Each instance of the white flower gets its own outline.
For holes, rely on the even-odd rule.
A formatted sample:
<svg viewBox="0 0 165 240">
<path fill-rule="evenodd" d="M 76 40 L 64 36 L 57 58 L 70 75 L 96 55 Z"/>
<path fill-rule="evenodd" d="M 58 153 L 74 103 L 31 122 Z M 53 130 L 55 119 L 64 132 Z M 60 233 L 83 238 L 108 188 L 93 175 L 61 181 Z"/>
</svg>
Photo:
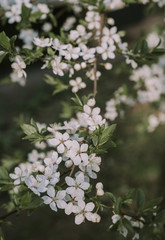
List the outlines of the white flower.
<svg viewBox="0 0 165 240">
<path fill-rule="evenodd" d="M 47 190 L 47 186 L 49 182 L 43 175 L 37 175 L 36 178 L 32 175 L 30 175 L 26 180 L 25 178 L 25 182 L 29 189 L 31 189 L 36 195 L 40 196 L 40 193 L 42 193 L 46 191 Z"/>
<path fill-rule="evenodd" d="M 23 180 L 24 182 L 26 175 L 27 177 L 28 171 L 29 170 L 24 170 L 24 172 L 21 168 L 17 167 L 16 167 L 14 171 L 14 175 L 13 173 L 9 174 L 10 178 L 14 179 L 14 185 L 19 185 Z"/>
<path fill-rule="evenodd" d="M 48 32 L 52 30 L 52 24 L 48 22 L 44 23 L 44 25 L 42 26 L 42 30 L 45 32 Z"/>
<path fill-rule="evenodd" d="M 93 213 L 91 217 L 91 221 L 95 223 L 99 223 L 101 219 L 100 215 L 96 214 L 98 213 Z"/>
<path fill-rule="evenodd" d="M 36 46 L 43 47 L 48 47 L 52 45 L 52 38 L 44 38 L 34 37 L 34 40 L 33 41 Z"/>
<path fill-rule="evenodd" d="M 86 87 L 86 85 L 83 81 L 82 83 L 82 78 L 78 77 L 74 80 L 70 80 L 69 83 L 72 87 L 72 92 L 75 93 L 79 91 L 81 89 Z"/>
<path fill-rule="evenodd" d="M 17 5 L 13 5 L 11 6 L 10 7 L 10 11 L 7 11 L 5 14 L 6 17 L 10 19 L 7 21 L 11 24 L 15 22 L 20 22 L 21 20 L 21 15 L 20 17 L 21 13 L 21 7 Z"/>
<path fill-rule="evenodd" d="M 46 147 L 47 146 L 45 142 L 36 142 L 35 145 L 36 148 L 44 150 Z"/>
<path fill-rule="evenodd" d="M 63 76 L 64 75 L 63 70 L 65 70 L 67 68 L 67 64 L 63 62 L 61 62 L 61 57 L 55 56 L 54 60 L 51 61 L 51 65 L 53 70 L 53 73 L 56 75 Z"/>
<path fill-rule="evenodd" d="M 85 19 L 88 23 L 88 29 L 92 30 L 93 29 L 95 28 L 98 29 L 100 28 L 100 16 L 98 12 L 90 11 L 88 11 L 86 15 Z"/>
<path fill-rule="evenodd" d="M 140 238 L 139 233 L 135 233 L 134 238 L 133 236 L 132 240 L 139 239 Z"/>
<path fill-rule="evenodd" d="M 23 46 L 25 48 L 32 49 L 33 45 L 32 47 L 33 40 L 36 36 L 37 38 L 38 33 L 32 29 L 23 29 L 20 31 L 19 38 L 20 39 L 25 43 Z"/>
<path fill-rule="evenodd" d="M 112 64 L 110 63 L 105 63 L 104 66 L 106 70 L 111 70 L 112 68 Z"/>
<path fill-rule="evenodd" d="M 117 214 L 116 214 L 112 216 L 112 220 L 113 224 L 115 224 L 122 218 Z"/>
<path fill-rule="evenodd" d="M 116 103 L 114 99 L 110 99 L 112 100 L 106 102 L 106 109 L 105 118 L 112 120 L 111 121 L 115 120 L 118 115 L 116 105 Z"/>
<path fill-rule="evenodd" d="M 69 139 L 69 134 L 66 132 L 63 134 L 59 132 L 56 132 L 55 134 L 55 138 L 47 140 L 49 141 L 47 142 L 51 145 L 49 146 L 54 146 L 56 147 L 57 145 L 57 151 L 60 153 L 64 153 L 66 146 L 67 143 Z"/>
<path fill-rule="evenodd" d="M 87 104 L 89 107 L 93 107 L 94 106 L 96 102 L 94 98 L 92 98 L 88 100 Z"/>
<path fill-rule="evenodd" d="M 77 205 L 73 205 L 75 204 L 71 202 L 69 202 L 66 207 L 65 210 L 65 214 L 69 215 L 74 212 Z"/>
<path fill-rule="evenodd" d="M 15 58 L 15 62 L 11 64 L 11 66 L 14 70 L 14 72 L 18 75 L 18 79 L 19 78 L 25 77 L 26 79 L 26 75 L 27 76 L 25 71 L 23 69 L 27 68 L 26 67 L 26 64 L 25 63 L 19 55 L 18 54 Z"/>
<path fill-rule="evenodd" d="M 61 157 L 58 157 L 58 153 L 54 151 L 53 152 L 51 158 L 46 158 L 45 157 L 44 162 L 46 165 L 47 166 L 53 167 L 54 171 L 57 169 L 59 164 L 61 163 L 62 159 Z"/>
<path fill-rule="evenodd" d="M 81 51 L 83 51 L 79 54 L 82 56 L 83 60 L 85 60 L 85 61 L 90 59 L 94 59 L 95 57 L 95 50 L 96 52 L 95 48 L 89 48 L 84 44 L 83 44 L 79 47 L 81 47 Z"/>
<path fill-rule="evenodd" d="M 69 60 L 74 59 L 75 59 L 79 58 L 80 48 L 79 47 L 75 47 L 75 48 L 70 44 L 69 43 L 66 50 L 62 50 L 61 49 L 60 54 L 65 57 L 65 59 Z"/>
<path fill-rule="evenodd" d="M 117 29 L 115 26 L 113 27 L 110 29 L 109 29 L 106 27 L 104 27 L 103 32 L 102 42 L 106 42 L 111 46 L 112 43 L 113 45 L 113 41 L 119 43 L 121 39 L 120 38 L 119 34 L 117 34 Z"/>
<path fill-rule="evenodd" d="M 85 166 L 82 162 L 79 167 L 80 167 L 80 168 L 83 172 L 87 173 L 90 178 L 95 179 L 97 178 L 97 174 L 94 172 L 98 172 L 100 171 L 100 167 L 99 166 L 101 163 L 101 158 L 96 156 L 96 154 L 91 154 L 90 156 L 89 154 L 88 164 L 86 165 Z"/>
<path fill-rule="evenodd" d="M 103 184 L 100 182 L 99 181 L 96 185 L 96 189 L 97 191 L 96 195 L 99 196 L 103 196 L 104 195 Z"/>
<path fill-rule="evenodd" d="M 30 153 L 28 155 L 28 161 L 33 163 L 37 161 L 42 160 L 45 156 L 45 154 L 44 153 L 40 153 L 36 150 L 35 149 Z"/>
<path fill-rule="evenodd" d="M 86 72 L 86 76 L 91 80 L 94 81 L 95 79 L 94 69 L 92 68 L 90 71 Z M 102 72 L 98 71 L 96 73 L 96 79 L 98 80 L 101 75 L 101 73 Z"/>
<path fill-rule="evenodd" d="M 63 27 L 64 31 L 66 31 L 70 30 L 73 26 L 73 25 L 76 21 L 76 18 L 74 17 L 68 17 L 64 23 L 62 29 Z"/>
<path fill-rule="evenodd" d="M 77 141 L 73 140 L 71 143 L 71 147 L 67 154 L 67 156 L 71 158 L 73 161 L 74 165 L 78 165 L 82 162 L 86 165 L 88 162 L 88 154 L 86 152 L 88 148 L 88 144 L 82 144 L 80 145 Z"/>
<path fill-rule="evenodd" d="M 55 186 L 57 182 L 58 183 L 60 179 L 60 172 L 56 172 L 57 168 L 55 169 L 54 170 L 53 166 L 47 166 L 45 169 L 44 175 L 41 175 L 46 179 L 48 180 L 50 185 Z"/>
<path fill-rule="evenodd" d="M 41 19 L 45 19 L 47 16 L 47 15 L 50 11 L 47 5 L 48 4 L 44 4 L 41 3 L 37 4 L 36 9 L 36 11 L 38 11 L 44 14 L 41 15 Z"/>
<path fill-rule="evenodd" d="M 79 200 L 78 202 L 78 206 L 74 209 L 74 211 L 77 215 L 75 217 L 75 224 L 79 225 L 80 224 L 85 220 L 85 217 L 88 221 L 92 221 L 93 217 L 93 213 L 91 213 L 93 210 L 95 206 L 93 202 L 90 202 L 86 204 L 85 203 L 83 200 Z"/>
<path fill-rule="evenodd" d="M 23 77 L 19 78 L 17 73 L 15 71 L 10 74 L 11 81 L 15 83 L 19 83 L 20 85 L 20 86 L 24 87 L 26 83 L 26 79 Z"/>
<path fill-rule="evenodd" d="M 87 190 L 89 188 L 90 184 L 87 182 L 85 182 L 84 175 L 82 172 L 80 173 L 76 176 L 76 179 L 74 179 L 70 177 L 66 177 L 65 179 L 66 183 L 69 187 L 66 190 L 66 192 L 72 196 L 72 198 L 80 199 L 84 197 L 84 190 Z"/>
<path fill-rule="evenodd" d="M 42 199 L 44 200 L 44 204 L 49 204 L 51 209 L 54 211 L 57 211 L 57 208 L 61 209 L 65 209 L 67 205 L 65 201 L 64 200 L 66 193 L 64 190 L 56 192 L 54 188 L 50 186 L 47 191 L 48 196 L 43 196 Z"/>
<path fill-rule="evenodd" d="M 114 59 L 115 57 L 115 56 L 114 52 L 116 48 L 114 44 L 112 43 L 109 47 L 105 41 L 104 43 L 100 44 L 102 45 L 97 47 L 97 52 L 102 55 L 102 59 L 105 60 L 107 60 L 107 58 Z"/>
</svg>

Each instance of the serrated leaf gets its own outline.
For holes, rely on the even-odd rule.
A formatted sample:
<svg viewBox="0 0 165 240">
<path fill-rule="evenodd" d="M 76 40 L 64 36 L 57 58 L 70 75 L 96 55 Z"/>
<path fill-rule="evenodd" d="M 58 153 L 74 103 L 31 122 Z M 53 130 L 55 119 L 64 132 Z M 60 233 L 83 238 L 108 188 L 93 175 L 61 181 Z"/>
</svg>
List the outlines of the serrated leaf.
<svg viewBox="0 0 165 240">
<path fill-rule="evenodd" d="M 114 210 L 116 214 L 120 215 L 121 211 L 122 202 L 122 198 L 120 197 L 118 198 L 117 198 L 116 202 L 114 204 Z"/>
<path fill-rule="evenodd" d="M 4 31 L 0 33 L 0 50 L 4 51 L 9 52 L 11 48 L 10 44 L 10 40 L 7 36 Z"/>
<path fill-rule="evenodd" d="M 157 198 L 152 200 L 145 205 L 145 210 L 149 209 L 153 209 L 153 207 L 160 205 L 161 201 L 162 203 L 163 198 L 161 197 L 159 198 Z"/>
<path fill-rule="evenodd" d="M 92 138 L 93 145 L 96 146 L 98 145 L 98 140 L 99 140 L 98 136 L 94 135 Z"/>
<path fill-rule="evenodd" d="M 103 145 L 104 144 L 111 138 L 116 127 L 116 124 L 112 124 L 112 125 L 105 129 L 102 134 L 99 142 L 99 146 Z"/>
<path fill-rule="evenodd" d="M 24 5 L 26 4 L 22 4 L 22 9 L 21 18 L 24 22 L 24 20 L 29 20 L 30 12 L 30 8 L 28 8 Z"/>
<path fill-rule="evenodd" d="M 31 202 L 31 193 L 28 192 L 22 196 L 20 202 L 20 204 L 23 209 L 28 207 Z"/>
<path fill-rule="evenodd" d="M 156 216 L 155 221 L 159 223 L 165 223 L 165 210 L 163 210 Z"/>
<path fill-rule="evenodd" d="M 9 53 L 5 52 L 1 54 L 0 55 L 0 64 L 2 62 L 5 57 L 5 56 Z"/>
<path fill-rule="evenodd" d="M 110 199 L 113 203 L 113 205 L 116 201 L 116 197 L 110 192 L 105 192 L 105 197 L 106 195 L 109 199 L 110 197 Z"/>
<path fill-rule="evenodd" d="M 35 133 L 36 133 L 36 131 L 35 127 L 32 126 L 28 124 L 22 124 L 21 127 L 23 131 L 26 135 L 31 135 Z"/>
<path fill-rule="evenodd" d="M 3 167 L 1 165 L 0 170 L 0 180 L 5 180 L 9 179 L 8 171 Z"/>
<path fill-rule="evenodd" d="M 145 202 L 145 195 L 142 189 L 138 189 L 136 193 L 136 203 L 138 210 L 142 210 L 144 206 Z"/>
</svg>

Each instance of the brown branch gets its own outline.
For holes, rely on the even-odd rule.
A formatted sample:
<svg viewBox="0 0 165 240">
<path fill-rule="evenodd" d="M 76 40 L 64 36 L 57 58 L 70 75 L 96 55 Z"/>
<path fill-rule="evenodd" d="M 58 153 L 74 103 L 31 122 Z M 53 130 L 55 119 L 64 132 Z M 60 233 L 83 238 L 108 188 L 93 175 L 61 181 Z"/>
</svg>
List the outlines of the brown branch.
<svg viewBox="0 0 165 240">
<path fill-rule="evenodd" d="M 98 56 L 96 53 L 96 57 L 94 63 L 94 87 L 93 91 L 94 97 L 95 97 L 98 91 L 97 90 L 97 68 L 98 60 Z M 98 42 L 98 46 L 101 46 L 101 41 L 103 33 L 104 23 L 104 21 L 105 17 L 103 12 L 100 16 L 101 20 L 100 21 L 100 33 Z"/>
<path fill-rule="evenodd" d="M 69 177 L 71 177 L 75 169 L 75 165 L 73 165 L 71 169 L 71 171 Z"/>
<path fill-rule="evenodd" d="M 16 209 L 0 217 L 0 221 L 2 221 L 9 217 L 10 216 L 18 212 L 17 211 Z"/>
</svg>

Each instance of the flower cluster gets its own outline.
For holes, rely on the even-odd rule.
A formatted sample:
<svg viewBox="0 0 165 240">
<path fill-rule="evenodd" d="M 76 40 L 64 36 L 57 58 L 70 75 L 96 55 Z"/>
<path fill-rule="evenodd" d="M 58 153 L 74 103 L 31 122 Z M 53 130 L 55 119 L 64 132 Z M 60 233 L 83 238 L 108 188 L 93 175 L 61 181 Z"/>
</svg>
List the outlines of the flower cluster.
<svg viewBox="0 0 165 240">
<path fill-rule="evenodd" d="M 135 101 L 132 97 L 128 95 L 126 85 L 122 86 L 114 93 L 114 98 L 113 98 L 106 102 L 106 109 L 105 118 L 111 120 L 111 121 L 115 120 L 119 115 L 121 118 L 124 114 L 124 107 L 128 106 L 133 107 L 135 105 Z"/>
<path fill-rule="evenodd" d="M 110 225 L 110 227 L 111 228 L 116 224 L 118 224 L 118 230 L 122 236 L 123 235 L 126 238 L 128 234 L 128 230 L 127 229 L 122 223 L 122 221 L 126 219 L 127 220 L 131 223 L 131 226 L 135 229 L 136 229 L 135 235 L 133 236 L 132 240 L 140 239 L 140 237 L 138 231 L 138 230 L 143 228 L 144 226 L 144 222 L 145 222 L 144 218 L 141 217 L 139 220 L 136 220 L 129 216 L 125 215 L 124 214 L 121 218 L 121 216 L 117 214 L 114 214 L 112 217 L 112 223 L 114 224 Z"/>
<path fill-rule="evenodd" d="M 142 103 L 159 101 L 161 96 L 161 95 L 165 93 L 165 76 L 164 72 L 162 68 L 155 64 L 154 64 L 150 66 L 150 67 L 146 65 L 133 71 L 133 73 L 130 77 L 130 80 L 135 82 L 135 89 L 137 89 L 137 97 L 138 101 Z"/>
<path fill-rule="evenodd" d="M 47 15 L 50 11 L 47 5 L 42 3 L 32 4 L 30 0 L 14 0 L 14 3 L 11 3 L 11 1 L 6 0 L 4 1 L 0 1 L 0 4 L 5 11 L 5 16 L 8 20 L 8 23 L 12 24 L 16 22 L 17 23 L 21 22 L 22 15 L 23 11 L 23 6 L 24 6 L 29 9 L 30 9 L 31 13 L 34 14 L 39 13 L 40 16 L 38 17 L 41 19 L 46 19 Z"/>
<path fill-rule="evenodd" d="M 97 156 L 96 153 L 90 151 L 90 144 L 85 137 L 81 137 L 79 133 L 85 127 L 89 134 L 100 127 L 105 123 L 105 119 L 102 119 L 99 107 L 94 107 L 95 103 L 95 99 L 89 99 L 86 105 L 83 106 L 83 111 L 78 113 L 78 119 L 73 119 L 69 122 L 64 122 L 64 125 L 54 124 L 46 129 L 52 134 L 45 143 L 36 143 L 35 145 L 39 150 L 34 149 L 28 156 L 28 163 L 22 163 L 9 175 L 14 181 L 14 185 L 18 186 L 24 184 L 35 194 L 43 198 L 44 204 L 48 204 L 53 211 L 57 211 L 59 209 L 63 209 L 67 215 L 74 213 L 75 215 L 75 224 L 81 224 L 86 219 L 93 222 L 100 222 L 100 216 L 94 210 L 96 207 L 94 203 L 86 198 L 86 193 L 91 188 L 90 179 L 97 179 L 97 173 L 100 171 L 101 157 Z M 104 195 L 103 184 L 98 182 L 96 185 L 96 195 L 100 196 Z M 37 124 L 39 131 L 46 127 L 45 124 Z M 43 150 L 47 148 L 51 149 L 45 153 Z"/>
</svg>

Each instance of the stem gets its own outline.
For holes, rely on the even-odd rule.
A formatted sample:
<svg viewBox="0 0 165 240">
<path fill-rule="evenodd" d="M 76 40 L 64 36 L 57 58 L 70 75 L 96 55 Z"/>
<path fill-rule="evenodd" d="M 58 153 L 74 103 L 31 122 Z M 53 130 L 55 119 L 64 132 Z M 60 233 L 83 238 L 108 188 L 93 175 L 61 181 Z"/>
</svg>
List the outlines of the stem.
<svg viewBox="0 0 165 240">
<path fill-rule="evenodd" d="M 8 217 L 18 212 L 17 211 L 16 209 L 0 217 L 0 220 L 4 220 Z"/>
<path fill-rule="evenodd" d="M 94 87 L 93 91 L 94 97 L 95 97 L 98 91 L 97 90 L 97 66 L 98 60 L 98 56 L 96 53 L 96 57 L 94 63 Z M 103 12 L 100 16 L 101 17 L 100 24 L 100 33 L 98 42 L 98 46 L 101 46 L 101 41 L 103 33 L 104 21 L 105 17 Z"/>
<path fill-rule="evenodd" d="M 75 165 L 73 165 L 71 169 L 70 175 L 69 176 L 71 177 L 75 169 Z"/>
</svg>

